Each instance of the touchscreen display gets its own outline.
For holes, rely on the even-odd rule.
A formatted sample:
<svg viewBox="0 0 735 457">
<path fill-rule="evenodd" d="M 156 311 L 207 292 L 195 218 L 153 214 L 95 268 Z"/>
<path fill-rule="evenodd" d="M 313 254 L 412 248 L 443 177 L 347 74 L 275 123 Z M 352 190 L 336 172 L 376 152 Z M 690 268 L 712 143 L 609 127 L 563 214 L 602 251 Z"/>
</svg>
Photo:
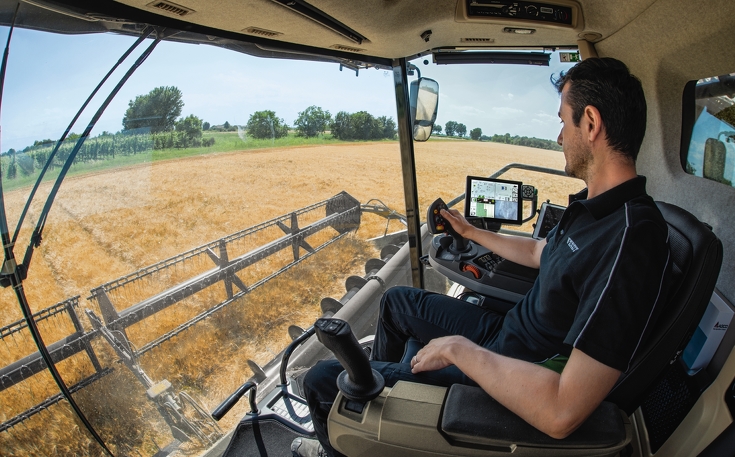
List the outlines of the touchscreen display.
<svg viewBox="0 0 735 457">
<path fill-rule="evenodd" d="M 522 219 L 522 202 L 520 195 L 522 182 L 468 176 L 465 207 L 465 217 L 473 217 L 491 219 L 501 223 L 520 224 Z"/>
<path fill-rule="evenodd" d="M 535 225 L 533 236 L 534 238 L 539 239 L 546 238 L 548 232 L 558 224 L 566 208 L 565 207 L 544 202 L 542 205 L 538 219 Z"/>
</svg>

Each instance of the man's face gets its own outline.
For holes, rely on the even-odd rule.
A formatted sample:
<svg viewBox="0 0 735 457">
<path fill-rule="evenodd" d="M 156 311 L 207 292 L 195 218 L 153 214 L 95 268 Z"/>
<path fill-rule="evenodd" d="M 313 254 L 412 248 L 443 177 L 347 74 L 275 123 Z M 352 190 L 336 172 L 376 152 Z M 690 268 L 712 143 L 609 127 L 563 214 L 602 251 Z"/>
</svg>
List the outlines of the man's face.
<svg viewBox="0 0 735 457">
<path fill-rule="evenodd" d="M 559 113 L 562 125 L 557 141 L 563 148 L 566 162 L 565 171 L 568 176 L 578 178 L 586 181 L 589 168 L 593 158 L 589 145 L 583 139 L 583 122 L 581 121 L 579 126 L 574 126 L 572 108 L 567 100 L 570 83 L 567 83 L 563 88 Z"/>
</svg>

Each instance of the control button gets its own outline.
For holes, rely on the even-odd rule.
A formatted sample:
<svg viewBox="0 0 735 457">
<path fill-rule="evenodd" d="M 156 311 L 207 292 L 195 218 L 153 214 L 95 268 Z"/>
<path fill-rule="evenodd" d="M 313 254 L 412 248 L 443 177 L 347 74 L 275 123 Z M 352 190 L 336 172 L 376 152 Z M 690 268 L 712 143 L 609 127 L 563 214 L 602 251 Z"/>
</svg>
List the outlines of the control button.
<svg viewBox="0 0 735 457">
<path fill-rule="evenodd" d="M 436 228 L 438 231 L 442 231 L 444 230 L 444 226 L 442 224 L 438 224 L 437 223 Z"/>
<path fill-rule="evenodd" d="M 347 410 L 354 412 L 358 414 L 362 414 L 363 411 L 365 406 L 365 403 L 351 400 L 347 400 L 345 403 L 344 408 Z"/>
<path fill-rule="evenodd" d="M 475 279 L 480 279 L 481 275 L 480 271 L 476 266 L 468 264 L 463 264 L 462 266 L 461 264 L 461 269 L 464 273 L 468 271 L 474 275 Z"/>
</svg>

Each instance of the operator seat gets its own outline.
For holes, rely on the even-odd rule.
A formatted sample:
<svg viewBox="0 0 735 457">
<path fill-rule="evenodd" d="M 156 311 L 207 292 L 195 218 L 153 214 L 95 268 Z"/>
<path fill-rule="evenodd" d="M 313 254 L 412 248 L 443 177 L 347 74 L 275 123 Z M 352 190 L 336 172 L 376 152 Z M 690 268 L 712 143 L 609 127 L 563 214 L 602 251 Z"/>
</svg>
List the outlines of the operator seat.
<svg viewBox="0 0 735 457">
<path fill-rule="evenodd" d="M 685 347 L 703 315 L 715 286 L 722 261 L 722 245 L 711 229 L 685 210 L 667 203 L 656 202 L 668 224 L 672 269 L 668 283 L 670 287 L 669 297 L 655 310 L 641 344 L 628 370 L 623 374 L 604 402 L 580 428 L 564 440 L 552 439 L 526 423 L 494 400 L 479 388 L 461 385 L 444 388 L 404 382 L 387 389 L 365 409 L 365 413 L 360 417 L 344 409 L 344 398 L 337 397 L 329 419 L 330 439 L 335 448 L 349 456 L 366 455 L 426 456 L 431 455 L 481 456 L 506 455 L 511 451 L 516 455 L 615 455 L 627 445 L 632 434 L 628 418 L 638 407 Z"/>
</svg>

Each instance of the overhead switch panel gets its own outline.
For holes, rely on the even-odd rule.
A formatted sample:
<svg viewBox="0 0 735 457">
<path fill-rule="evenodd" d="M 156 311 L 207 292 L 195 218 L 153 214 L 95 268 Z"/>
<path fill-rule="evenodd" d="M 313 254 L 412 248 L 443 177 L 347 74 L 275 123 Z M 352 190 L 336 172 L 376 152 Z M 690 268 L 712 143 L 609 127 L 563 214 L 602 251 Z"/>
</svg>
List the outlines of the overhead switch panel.
<svg viewBox="0 0 735 457">
<path fill-rule="evenodd" d="M 572 25 L 572 8 L 567 6 L 562 6 L 544 3 L 520 1 L 500 0 L 465 0 L 467 3 L 467 14 L 468 18 L 494 17 L 526 20 L 557 24 Z"/>
</svg>

